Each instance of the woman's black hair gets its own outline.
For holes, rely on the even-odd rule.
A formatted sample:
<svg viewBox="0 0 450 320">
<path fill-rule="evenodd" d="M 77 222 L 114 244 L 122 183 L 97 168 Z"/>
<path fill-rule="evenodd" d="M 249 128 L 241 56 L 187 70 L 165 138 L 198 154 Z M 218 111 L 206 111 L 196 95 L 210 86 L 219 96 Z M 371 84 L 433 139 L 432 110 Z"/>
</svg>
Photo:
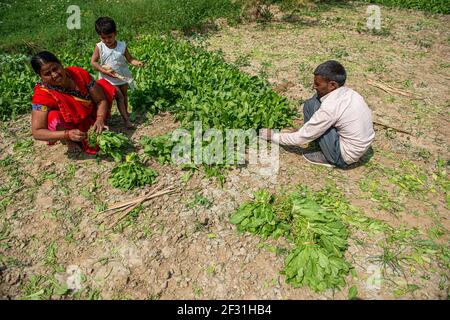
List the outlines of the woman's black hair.
<svg viewBox="0 0 450 320">
<path fill-rule="evenodd" d="M 53 62 L 60 64 L 62 64 L 61 63 L 57 57 L 52 53 L 47 51 L 42 51 L 35 55 L 31 58 L 31 64 L 34 71 L 39 75 L 40 75 L 41 68 L 44 64 L 48 63 Z"/>
<path fill-rule="evenodd" d="M 115 32 L 116 32 L 116 25 L 113 19 L 109 17 L 101 17 L 96 20 L 95 25 L 95 29 L 97 33 L 97 34 L 101 35 L 102 34 L 109 34 Z"/>
<path fill-rule="evenodd" d="M 338 62 L 334 60 L 330 60 L 321 64 L 315 69 L 314 74 L 315 75 L 319 75 L 323 77 L 325 79 L 329 81 L 333 81 L 338 82 L 339 86 L 343 86 L 345 84 L 346 80 L 346 71 L 344 67 Z"/>
</svg>

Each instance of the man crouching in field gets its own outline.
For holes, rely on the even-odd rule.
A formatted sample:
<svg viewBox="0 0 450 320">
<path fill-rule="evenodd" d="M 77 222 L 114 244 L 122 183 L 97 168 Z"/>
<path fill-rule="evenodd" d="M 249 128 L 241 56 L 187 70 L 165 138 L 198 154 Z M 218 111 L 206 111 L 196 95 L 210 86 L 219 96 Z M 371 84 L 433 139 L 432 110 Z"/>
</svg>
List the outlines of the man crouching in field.
<svg viewBox="0 0 450 320">
<path fill-rule="evenodd" d="M 361 96 L 353 90 L 344 86 L 346 79 L 346 72 L 344 68 L 339 62 L 331 60 L 320 64 L 314 72 L 314 88 L 317 93 L 304 103 L 304 126 L 298 131 L 291 133 L 274 133 L 269 129 L 262 129 L 260 133 L 261 137 L 282 145 L 304 145 L 315 140 L 320 147 L 321 151 L 306 153 L 303 156 L 306 160 L 314 164 L 344 168 L 353 163 L 357 162 L 367 151 L 374 139 L 375 134 L 373 128 L 371 111 Z"/>
</svg>

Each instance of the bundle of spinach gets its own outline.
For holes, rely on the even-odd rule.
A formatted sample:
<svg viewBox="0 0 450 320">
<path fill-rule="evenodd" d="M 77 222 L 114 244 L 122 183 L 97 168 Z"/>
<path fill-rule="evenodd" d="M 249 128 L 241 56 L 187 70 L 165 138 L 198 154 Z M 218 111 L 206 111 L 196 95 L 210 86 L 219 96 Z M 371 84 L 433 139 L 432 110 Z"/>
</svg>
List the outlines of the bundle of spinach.
<svg viewBox="0 0 450 320">
<path fill-rule="evenodd" d="M 316 292 L 320 292 L 332 288 L 337 288 L 345 285 L 345 278 L 350 270 L 350 264 L 343 258 L 332 255 L 324 248 L 317 244 L 306 244 L 292 250 L 285 260 L 285 268 L 281 273 L 286 276 L 286 282 L 297 288 L 304 285 L 308 286 Z"/>
<path fill-rule="evenodd" d="M 277 238 L 283 235 L 287 235 L 289 233 L 290 227 L 287 223 L 281 220 L 277 215 L 274 205 L 274 196 L 270 194 L 266 189 L 255 193 L 255 201 L 253 202 L 243 204 L 230 218 L 230 223 L 237 225 L 238 230 L 242 232 L 247 231 L 251 233 L 260 235 L 263 239 L 267 239 L 270 236 Z"/>
<path fill-rule="evenodd" d="M 285 267 L 282 273 L 286 275 L 286 281 L 296 287 L 306 285 L 318 292 L 331 288 L 335 288 L 345 285 L 345 276 L 349 273 L 350 265 L 345 259 L 344 254 L 347 247 L 348 229 L 334 213 L 324 209 L 312 199 L 304 194 L 294 193 L 291 198 L 292 204 L 292 231 L 297 247 L 287 257 L 285 263 Z"/>
<path fill-rule="evenodd" d="M 122 190 L 129 190 L 146 185 L 150 185 L 154 183 L 158 174 L 155 170 L 147 167 L 142 163 L 139 157 L 136 153 L 131 153 L 126 156 L 126 161 L 116 166 L 112 171 L 109 180 L 112 186 L 118 188 Z"/>
<path fill-rule="evenodd" d="M 98 142 L 97 142 L 99 134 L 91 127 L 88 131 L 87 134 L 87 140 L 89 147 L 94 148 L 95 148 L 98 146 Z"/>
<path fill-rule="evenodd" d="M 140 144 L 144 147 L 144 153 L 148 156 L 156 158 L 160 164 L 167 164 L 172 162 L 171 159 L 172 148 L 173 148 L 176 142 L 171 140 L 170 134 L 160 135 L 162 136 L 150 137 L 144 137 L 140 140 Z"/>
<path fill-rule="evenodd" d="M 246 231 L 259 235 L 263 238 L 284 236 L 295 244 L 295 248 L 289 253 L 285 261 L 285 266 L 282 272 L 286 277 L 286 282 L 296 287 L 306 285 L 317 292 L 332 288 L 336 288 L 345 285 L 345 277 L 349 273 L 351 266 L 345 259 L 344 254 L 347 248 L 348 229 L 337 214 L 320 206 L 306 187 L 290 194 L 275 197 L 265 190 L 255 193 L 255 200 L 244 204 L 231 216 L 230 222 L 237 225 L 238 231 Z"/>
<path fill-rule="evenodd" d="M 111 131 L 104 131 L 100 134 L 95 133 L 92 129 L 88 133 L 88 142 L 91 147 L 99 146 L 100 150 L 100 155 L 110 156 L 117 162 L 121 162 L 125 149 L 131 145 L 130 139 L 122 133 L 115 133 Z"/>
</svg>

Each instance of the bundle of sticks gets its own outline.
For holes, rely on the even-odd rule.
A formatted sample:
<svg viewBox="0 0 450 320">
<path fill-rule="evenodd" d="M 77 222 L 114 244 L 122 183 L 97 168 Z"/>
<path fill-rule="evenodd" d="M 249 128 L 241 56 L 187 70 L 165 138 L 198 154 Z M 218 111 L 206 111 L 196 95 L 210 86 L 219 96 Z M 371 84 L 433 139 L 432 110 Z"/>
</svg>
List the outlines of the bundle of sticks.
<svg viewBox="0 0 450 320">
<path fill-rule="evenodd" d="M 114 70 L 113 69 L 111 66 L 107 65 L 102 65 L 102 68 L 109 72 L 113 73 L 118 79 L 128 82 L 130 79 L 118 73 Z"/>
<path fill-rule="evenodd" d="M 131 212 L 140 205 L 147 201 L 160 196 L 167 194 L 173 193 L 177 191 L 175 187 L 171 186 L 162 190 L 161 191 L 162 185 L 157 185 L 151 189 L 142 196 L 137 197 L 111 206 L 107 209 L 97 214 L 102 217 L 100 222 L 105 222 L 109 217 L 114 217 L 110 223 L 106 226 L 107 229 L 111 229 L 118 223 L 124 219 Z M 120 215 L 115 216 L 115 214 L 120 212 L 123 211 Z"/>
</svg>

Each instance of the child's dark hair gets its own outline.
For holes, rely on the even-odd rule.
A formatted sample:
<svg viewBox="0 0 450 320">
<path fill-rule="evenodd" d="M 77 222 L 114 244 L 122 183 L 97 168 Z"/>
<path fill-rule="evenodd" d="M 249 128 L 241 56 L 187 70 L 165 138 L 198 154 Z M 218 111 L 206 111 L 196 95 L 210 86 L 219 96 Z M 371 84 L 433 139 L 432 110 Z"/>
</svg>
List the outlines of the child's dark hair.
<svg viewBox="0 0 450 320">
<path fill-rule="evenodd" d="M 341 64 L 337 61 L 333 60 L 329 60 L 321 64 L 315 69 L 314 74 L 315 76 L 318 75 L 329 81 L 333 81 L 338 82 L 339 86 L 343 86 L 345 84 L 346 78 L 346 71 L 342 64 Z"/>
<path fill-rule="evenodd" d="M 114 20 L 109 17 L 101 17 L 96 20 L 95 25 L 95 29 L 98 35 L 99 34 L 109 34 L 115 32 L 116 32 L 116 25 L 114 21 Z"/>
<path fill-rule="evenodd" d="M 31 64 L 34 71 L 39 75 L 40 75 L 41 68 L 44 64 L 48 63 L 53 62 L 60 64 L 62 64 L 61 63 L 57 57 L 52 53 L 47 51 L 43 51 L 38 53 L 31 58 Z"/>
</svg>

